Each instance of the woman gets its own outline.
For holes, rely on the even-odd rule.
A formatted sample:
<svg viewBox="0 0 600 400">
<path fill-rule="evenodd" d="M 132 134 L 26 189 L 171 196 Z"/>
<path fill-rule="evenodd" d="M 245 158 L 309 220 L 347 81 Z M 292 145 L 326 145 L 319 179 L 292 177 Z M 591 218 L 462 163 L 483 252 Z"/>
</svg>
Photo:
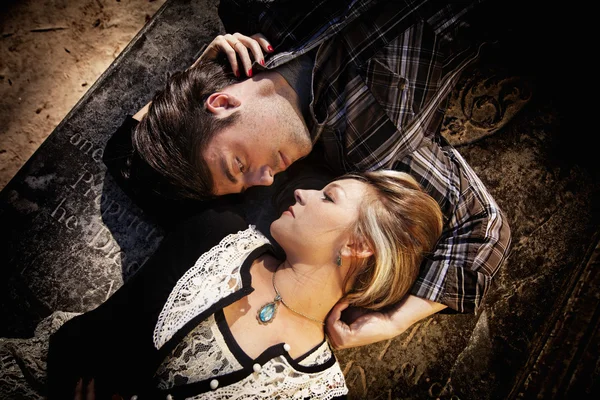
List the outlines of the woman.
<svg viewBox="0 0 600 400">
<path fill-rule="evenodd" d="M 300 398 L 329 399 L 347 394 L 342 372 L 325 338 L 324 322 L 333 306 L 341 300 L 354 306 L 377 310 L 396 303 L 408 292 L 416 277 L 420 263 L 434 245 L 441 232 L 442 218 L 438 204 L 407 174 L 393 171 L 381 171 L 355 175 L 347 175 L 329 184 L 322 190 L 295 190 L 295 203 L 270 225 L 271 235 L 285 252 L 285 259 L 279 259 L 268 239 L 236 213 L 226 209 L 209 210 L 185 222 L 163 240 L 160 247 L 139 272 L 98 308 L 69 321 L 51 337 L 48 359 L 49 399 L 73 398 L 75 385 L 80 389 L 93 379 L 96 399 L 108 398 L 116 393 L 126 398 L 223 398 Z"/>
</svg>

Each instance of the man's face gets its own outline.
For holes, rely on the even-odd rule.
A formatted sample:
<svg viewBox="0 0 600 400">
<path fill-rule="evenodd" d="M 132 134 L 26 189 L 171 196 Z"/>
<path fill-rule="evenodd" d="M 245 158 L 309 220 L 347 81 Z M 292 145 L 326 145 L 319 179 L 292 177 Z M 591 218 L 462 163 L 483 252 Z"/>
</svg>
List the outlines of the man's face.
<svg viewBox="0 0 600 400">
<path fill-rule="evenodd" d="M 309 133 L 303 120 L 288 103 L 282 101 L 271 104 L 259 104 L 247 106 L 235 123 L 215 135 L 209 143 L 203 153 L 212 175 L 214 183 L 213 194 L 220 195 L 239 193 L 252 186 L 267 186 L 272 184 L 274 175 L 287 169 L 290 164 L 307 155 L 312 147 Z"/>
</svg>

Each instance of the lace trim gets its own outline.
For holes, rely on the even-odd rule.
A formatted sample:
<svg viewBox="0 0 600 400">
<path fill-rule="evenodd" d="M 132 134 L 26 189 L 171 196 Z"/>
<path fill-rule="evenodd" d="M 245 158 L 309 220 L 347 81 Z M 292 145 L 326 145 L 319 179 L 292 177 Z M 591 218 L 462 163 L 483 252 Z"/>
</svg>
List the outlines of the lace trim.
<svg viewBox="0 0 600 400">
<path fill-rule="evenodd" d="M 188 270 L 179 280 L 171 292 L 159 316 L 154 330 L 153 339 L 155 347 L 159 349 L 172 338 L 174 334 L 192 319 L 215 303 L 238 290 L 242 287 L 242 280 L 240 272 L 240 267 L 251 252 L 263 245 L 271 242 L 251 224 L 248 229 L 226 236 L 219 244 L 200 256 L 193 267 Z"/>
<path fill-rule="evenodd" d="M 326 341 L 313 352 L 297 364 L 304 366 L 310 366 L 321 365 L 328 361 L 329 359 L 333 357 L 333 353 L 332 353 L 329 345 Z"/>
<path fill-rule="evenodd" d="M 213 314 L 190 332 L 172 351 L 170 355 L 165 359 L 156 372 L 155 376 L 159 381 L 159 388 L 164 390 L 169 389 L 176 385 L 188 384 L 233 372 L 243 368 L 226 346 Z"/>
<path fill-rule="evenodd" d="M 348 393 L 343 374 L 338 363 L 323 371 L 315 373 L 301 373 L 294 370 L 285 357 L 279 356 L 264 364 L 259 372 L 252 373 L 247 377 L 240 381 L 224 387 L 219 387 L 215 390 L 188 398 L 188 400 L 214 399 L 219 400 L 258 399 L 291 399 L 302 400 L 308 398 L 316 400 L 329 400 L 335 397 L 344 395 Z"/>
</svg>

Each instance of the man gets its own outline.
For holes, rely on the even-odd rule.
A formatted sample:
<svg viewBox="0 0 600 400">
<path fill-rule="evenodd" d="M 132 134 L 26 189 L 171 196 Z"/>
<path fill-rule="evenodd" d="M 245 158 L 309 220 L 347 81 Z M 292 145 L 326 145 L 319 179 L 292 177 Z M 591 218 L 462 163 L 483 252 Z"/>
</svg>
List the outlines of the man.
<svg viewBox="0 0 600 400">
<path fill-rule="evenodd" d="M 465 160 L 438 135 L 443 113 L 443 102 L 465 68 L 475 60 L 488 33 L 495 33 L 493 4 L 423 2 L 361 1 L 266 2 L 262 1 L 222 0 L 219 11 L 227 32 L 241 32 L 224 37 L 239 58 L 229 58 L 232 69 L 227 73 L 211 62 L 202 62 L 185 72 L 174 75 L 163 92 L 135 116 L 141 123 L 128 119 L 123 130 L 133 130 L 134 154 L 143 168 L 159 172 L 161 190 L 183 197 L 200 198 L 242 192 L 251 186 L 272 184 L 276 174 L 287 169 L 295 160 L 323 158 L 333 175 L 349 171 L 391 168 L 408 172 L 438 201 L 446 217 L 445 230 L 433 253 L 425 261 L 411 295 L 387 313 L 355 313 L 349 325 L 340 318 L 346 305 L 338 304 L 328 319 L 328 334 L 335 348 L 359 346 L 394 337 L 419 320 L 440 311 L 475 312 L 510 246 L 510 229 L 496 203 Z M 253 71 L 247 68 L 248 47 L 254 56 Z M 116 177 L 131 172 L 112 168 Z M 262 46 L 268 56 L 251 47 Z M 245 74 L 252 78 L 239 80 Z"/>
</svg>

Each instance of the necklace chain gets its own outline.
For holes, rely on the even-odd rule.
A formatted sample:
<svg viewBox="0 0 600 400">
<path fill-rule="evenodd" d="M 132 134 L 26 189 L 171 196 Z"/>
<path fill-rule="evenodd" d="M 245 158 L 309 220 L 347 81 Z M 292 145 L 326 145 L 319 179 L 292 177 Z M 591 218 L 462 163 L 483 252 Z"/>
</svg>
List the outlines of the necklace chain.
<svg viewBox="0 0 600 400">
<path fill-rule="evenodd" d="M 279 267 L 275 270 L 275 271 L 272 276 L 272 282 L 274 290 L 275 290 L 276 296 L 275 301 L 279 300 L 283 305 L 291 311 L 297 314 L 314 322 L 318 323 L 322 325 L 326 325 L 325 324 L 324 322 L 311 317 L 304 314 L 300 312 L 295 310 L 285 303 L 275 284 L 275 275 Z"/>
</svg>

